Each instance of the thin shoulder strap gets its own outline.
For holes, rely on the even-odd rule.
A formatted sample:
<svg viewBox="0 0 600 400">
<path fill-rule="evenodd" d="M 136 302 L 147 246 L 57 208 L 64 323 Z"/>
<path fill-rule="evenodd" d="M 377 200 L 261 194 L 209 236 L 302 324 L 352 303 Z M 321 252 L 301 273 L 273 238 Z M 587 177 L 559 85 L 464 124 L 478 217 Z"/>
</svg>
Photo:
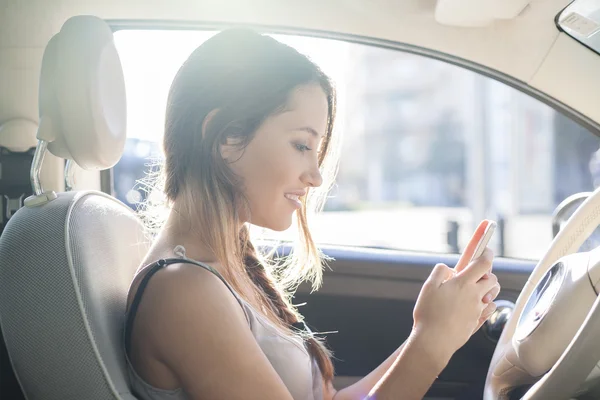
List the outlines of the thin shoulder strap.
<svg viewBox="0 0 600 400">
<path fill-rule="evenodd" d="M 167 259 L 161 259 L 152 264 L 148 267 L 149 269 L 141 280 L 133 299 L 129 310 L 126 314 L 125 328 L 124 330 L 125 348 L 126 354 L 130 355 L 131 341 L 131 336 L 134 320 L 140 304 L 143 293 L 153 275 L 164 267 L 173 264 L 184 263 L 193 264 L 207 270 L 215 275 L 224 283 L 241 305 L 241 302 L 238 296 L 224 278 L 212 267 L 203 263 L 193 260 L 185 258 L 169 258 Z"/>
</svg>

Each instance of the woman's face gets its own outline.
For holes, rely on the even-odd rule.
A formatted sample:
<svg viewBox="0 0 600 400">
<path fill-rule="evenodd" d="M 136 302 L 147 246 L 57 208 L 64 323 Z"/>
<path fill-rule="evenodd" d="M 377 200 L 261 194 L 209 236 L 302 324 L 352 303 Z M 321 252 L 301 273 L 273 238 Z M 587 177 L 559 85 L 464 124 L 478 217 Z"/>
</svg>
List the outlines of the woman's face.
<svg viewBox="0 0 600 400">
<path fill-rule="evenodd" d="M 319 85 L 313 84 L 299 87 L 292 93 L 285 111 L 269 117 L 258 129 L 253 138 L 245 149 L 241 150 L 233 146 L 224 145 L 220 151 L 232 170 L 243 182 L 243 191 L 249 203 L 250 216 L 245 216 L 247 222 L 276 231 L 283 231 L 291 226 L 293 212 L 300 208 L 299 198 L 305 195 L 310 187 L 321 186 L 322 180 L 318 165 L 318 150 L 327 127 L 328 107 L 326 95 Z"/>
</svg>

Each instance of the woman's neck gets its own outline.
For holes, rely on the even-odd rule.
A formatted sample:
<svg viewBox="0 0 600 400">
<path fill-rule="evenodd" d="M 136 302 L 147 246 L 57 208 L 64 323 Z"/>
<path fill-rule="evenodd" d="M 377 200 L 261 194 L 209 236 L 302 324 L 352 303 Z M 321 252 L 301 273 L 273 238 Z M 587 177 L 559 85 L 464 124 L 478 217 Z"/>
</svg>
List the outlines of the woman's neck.
<svg viewBox="0 0 600 400">
<path fill-rule="evenodd" d="M 167 258 L 177 256 L 174 251 L 177 246 L 183 246 L 185 249 L 185 256 L 190 259 L 205 263 L 216 269 L 245 299 L 255 306 L 259 306 L 260 303 L 256 294 L 257 288 L 245 271 L 245 267 L 240 265 L 241 270 L 236 270 L 231 264 L 225 265 L 202 239 L 199 232 L 194 228 L 192 223 L 193 219 L 188 217 L 176 209 L 173 209 L 162 228 L 159 232 L 150 250 L 146 261 L 151 262 L 161 258 Z M 233 256 L 229 260 L 236 260 Z"/>
<path fill-rule="evenodd" d="M 195 260 L 211 264 L 219 262 L 218 258 L 202 240 L 190 222 L 190 219 L 182 215 L 175 210 L 172 210 L 167 220 L 154 241 L 153 248 L 160 252 L 172 253 L 176 246 L 183 246 L 186 251 L 186 257 Z"/>
</svg>

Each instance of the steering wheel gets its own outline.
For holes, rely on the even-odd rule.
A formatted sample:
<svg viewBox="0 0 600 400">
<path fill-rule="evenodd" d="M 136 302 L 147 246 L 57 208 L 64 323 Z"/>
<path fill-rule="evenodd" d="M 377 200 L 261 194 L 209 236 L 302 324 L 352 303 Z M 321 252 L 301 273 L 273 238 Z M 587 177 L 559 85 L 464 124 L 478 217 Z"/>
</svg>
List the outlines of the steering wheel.
<svg viewBox="0 0 600 400">
<path fill-rule="evenodd" d="M 528 388 L 521 400 L 566 400 L 575 395 L 592 372 L 600 374 L 600 370 L 596 366 L 600 360 L 600 300 L 600 248 L 584 253 L 575 253 L 600 224 L 600 187 L 579 207 L 554 239 L 546 253 L 533 270 L 516 303 L 513 312 L 500 337 L 489 367 L 484 390 L 484 400 L 502 400 L 511 398 L 511 391 L 517 387 Z"/>
</svg>

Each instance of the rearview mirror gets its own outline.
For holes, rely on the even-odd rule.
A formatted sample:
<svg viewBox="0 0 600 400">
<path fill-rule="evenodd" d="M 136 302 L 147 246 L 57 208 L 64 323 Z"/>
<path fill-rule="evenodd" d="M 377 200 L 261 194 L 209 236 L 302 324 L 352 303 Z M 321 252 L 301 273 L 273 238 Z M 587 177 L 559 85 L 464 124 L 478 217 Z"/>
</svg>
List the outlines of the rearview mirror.
<svg viewBox="0 0 600 400">
<path fill-rule="evenodd" d="M 556 208 L 552 216 L 552 227 L 553 237 L 555 237 L 563 226 L 584 201 L 593 193 L 589 192 L 581 192 L 570 196 L 561 202 Z"/>
</svg>

